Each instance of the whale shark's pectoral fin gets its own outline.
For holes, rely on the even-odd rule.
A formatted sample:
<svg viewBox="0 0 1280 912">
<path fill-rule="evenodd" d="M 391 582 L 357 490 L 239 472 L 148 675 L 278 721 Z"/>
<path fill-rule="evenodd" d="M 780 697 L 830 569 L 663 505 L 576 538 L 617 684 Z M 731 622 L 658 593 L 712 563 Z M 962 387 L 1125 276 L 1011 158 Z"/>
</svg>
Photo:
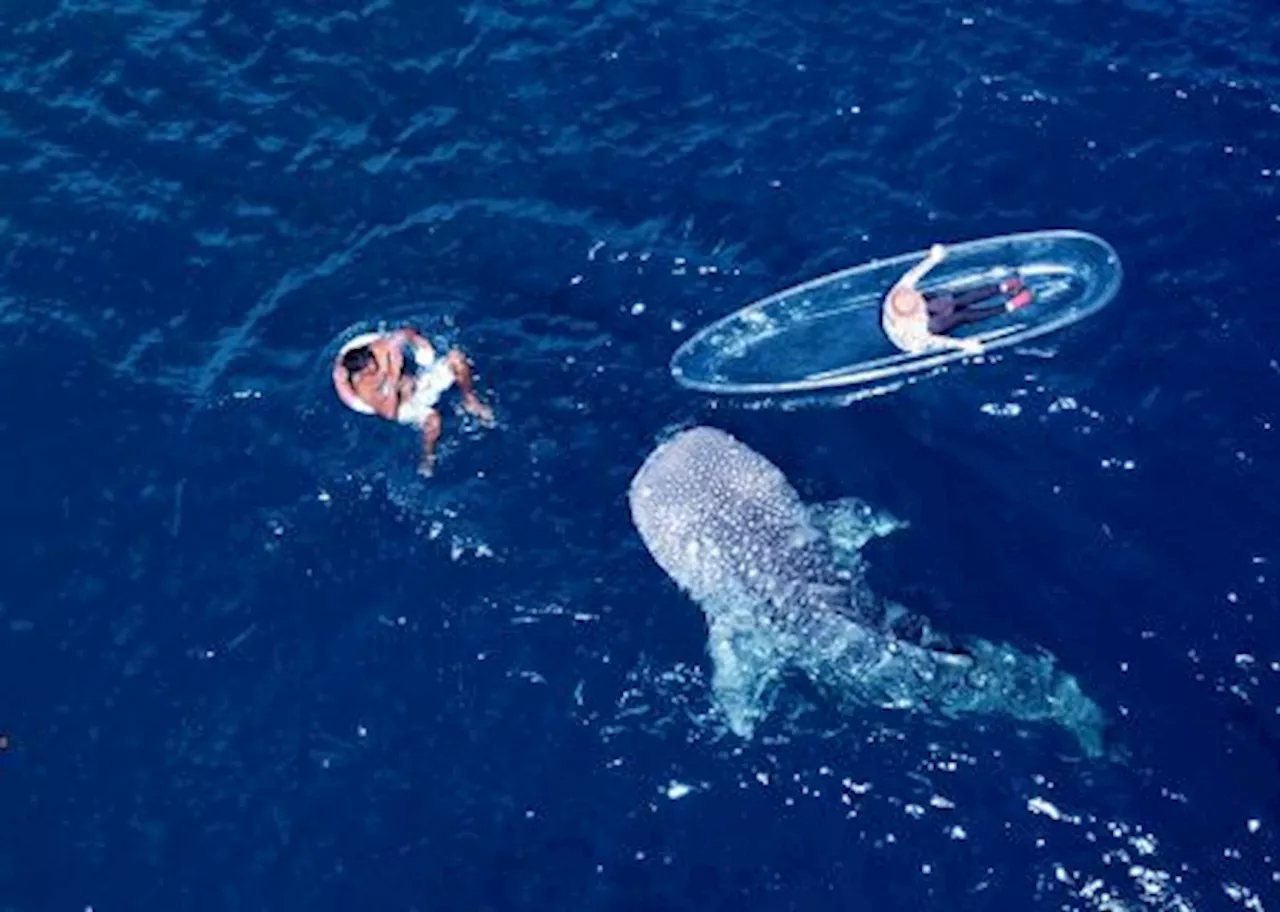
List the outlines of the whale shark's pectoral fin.
<svg viewBox="0 0 1280 912">
<path fill-rule="evenodd" d="M 740 617 L 709 614 L 709 637 L 708 648 L 713 664 L 711 685 L 714 701 L 725 717 L 729 728 L 740 737 L 750 739 L 757 725 L 770 713 L 774 699 L 774 685 L 783 671 L 786 661 L 780 650 L 777 638 L 768 631 Z"/>
</svg>

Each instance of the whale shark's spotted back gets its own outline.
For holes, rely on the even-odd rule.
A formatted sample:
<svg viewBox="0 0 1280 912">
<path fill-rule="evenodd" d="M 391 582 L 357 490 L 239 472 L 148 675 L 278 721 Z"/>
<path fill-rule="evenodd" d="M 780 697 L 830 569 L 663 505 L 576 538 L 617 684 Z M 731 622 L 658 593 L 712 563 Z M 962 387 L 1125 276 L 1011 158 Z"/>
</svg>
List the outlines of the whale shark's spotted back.
<svg viewBox="0 0 1280 912">
<path fill-rule="evenodd" d="M 810 597 L 816 590 L 837 601 L 849 595 L 836 574 L 829 546 L 811 522 L 808 510 L 782 472 L 765 458 L 722 431 L 704 426 L 683 432 L 658 447 L 644 462 L 631 483 L 629 498 L 634 523 L 655 560 L 666 573 L 700 602 L 730 586 L 768 601 L 781 611 L 806 607 L 806 598 L 794 599 L 802 588 Z"/>
</svg>

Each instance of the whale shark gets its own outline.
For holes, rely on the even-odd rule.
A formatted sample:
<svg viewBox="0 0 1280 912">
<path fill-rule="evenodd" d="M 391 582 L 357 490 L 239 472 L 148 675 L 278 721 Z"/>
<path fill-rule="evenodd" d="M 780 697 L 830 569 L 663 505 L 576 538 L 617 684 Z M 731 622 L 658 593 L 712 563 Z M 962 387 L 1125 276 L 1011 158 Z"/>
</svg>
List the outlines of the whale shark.
<svg viewBox="0 0 1280 912">
<path fill-rule="evenodd" d="M 806 505 L 781 470 L 764 457 L 722 430 L 700 425 L 680 432 L 656 446 L 635 474 L 627 492 L 632 521 L 654 562 L 703 610 L 708 630 L 712 700 L 734 734 L 748 740 L 774 709 L 787 674 L 799 672 L 844 712 L 876 707 L 953 721 L 969 716 L 1003 716 L 1019 722 L 1056 725 L 1067 731 L 1087 757 L 1104 753 L 1105 715 L 1046 651 L 1029 652 L 978 638 L 956 640 L 935 630 L 925 617 L 870 591 L 860 550 L 870 541 L 905 525 L 852 497 L 832 504 Z"/>
</svg>

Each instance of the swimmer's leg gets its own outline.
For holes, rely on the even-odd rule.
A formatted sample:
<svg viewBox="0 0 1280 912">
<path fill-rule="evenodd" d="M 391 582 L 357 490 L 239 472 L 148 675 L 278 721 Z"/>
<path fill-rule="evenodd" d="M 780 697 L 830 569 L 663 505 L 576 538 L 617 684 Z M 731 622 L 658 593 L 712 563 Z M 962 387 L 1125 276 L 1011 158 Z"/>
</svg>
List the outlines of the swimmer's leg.
<svg viewBox="0 0 1280 912">
<path fill-rule="evenodd" d="M 487 424 L 491 424 L 493 420 L 493 411 L 479 399 L 475 391 L 469 362 L 459 349 L 451 349 L 446 356 L 446 360 L 453 370 L 456 381 L 463 396 L 463 407 L 470 414 Z"/>
<path fill-rule="evenodd" d="M 433 474 L 435 457 L 434 452 L 442 430 L 442 421 L 439 411 L 433 408 L 428 411 L 422 427 L 423 441 L 423 451 L 419 466 L 419 473 L 429 478 Z"/>
</svg>

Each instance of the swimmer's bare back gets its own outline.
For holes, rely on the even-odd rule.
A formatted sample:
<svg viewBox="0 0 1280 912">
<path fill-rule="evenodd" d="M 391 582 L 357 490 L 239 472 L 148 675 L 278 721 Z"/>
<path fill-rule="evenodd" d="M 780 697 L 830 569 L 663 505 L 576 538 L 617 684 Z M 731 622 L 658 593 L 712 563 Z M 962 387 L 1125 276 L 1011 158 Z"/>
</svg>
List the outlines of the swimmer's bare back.
<svg viewBox="0 0 1280 912">
<path fill-rule="evenodd" d="M 380 359 L 371 352 L 368 362 L 358 370 L 352 371 L 339 360 L 333 367 L 332 380 L 340 399 L 349 407 L 359 411 L 368 411 L 387 420 L 394 420 L 398 409 L 403 388 L 399 381 L 392 381 L 386 370 L 386 358 Z"/>
</svg>

